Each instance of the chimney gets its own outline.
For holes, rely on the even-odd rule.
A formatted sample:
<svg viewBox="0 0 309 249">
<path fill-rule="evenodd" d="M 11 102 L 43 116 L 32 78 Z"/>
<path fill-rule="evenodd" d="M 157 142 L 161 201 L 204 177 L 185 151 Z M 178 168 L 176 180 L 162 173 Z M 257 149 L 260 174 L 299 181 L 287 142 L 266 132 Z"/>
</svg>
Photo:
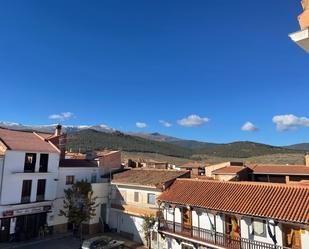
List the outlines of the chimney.
<svg viewBox="0 0 309 249">
<path fill-rule="evenodd" d="M 58 124 L 55 129 L 54 137 L 55 136 L 60 136 L 62 132 L 61 129 L 62 131 L 62 126 L 59 124 Z"/>
<path fill-rule="evenodd" d="M 309 154 L 305 155 L 305 164 L 308 168 L 309 166 Z"/>
</svg>

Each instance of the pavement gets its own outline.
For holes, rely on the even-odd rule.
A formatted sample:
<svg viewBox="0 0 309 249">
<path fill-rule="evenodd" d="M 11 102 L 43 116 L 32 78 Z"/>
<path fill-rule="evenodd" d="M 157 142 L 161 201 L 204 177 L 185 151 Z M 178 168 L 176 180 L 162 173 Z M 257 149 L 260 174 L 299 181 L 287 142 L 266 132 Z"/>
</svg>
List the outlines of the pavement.
<svg viewBox="0 0 309 249">
<path fill-rule="evenodd" d="M 69 234 L 53 235 L 43 239 L 36 239 L 28 241 L 23 242 L 5 243 L 0 243 L 0 249 L 13 249 L 17 248 L 22 249 L 74 249 L 80 249 L 80 242 L 79 238 L 73 237 L 71 233 Z M 147 249 L 147 248 L 135 242 L 129 240 L 123 237 L 118 234 L 112 233 L 105 233 L 104 235 L 110 236 L 117 240 L 125 241 L 125 245 L 126 249 Z M 101 234 L 91 235 L 94 237 Z"/>
</svg>

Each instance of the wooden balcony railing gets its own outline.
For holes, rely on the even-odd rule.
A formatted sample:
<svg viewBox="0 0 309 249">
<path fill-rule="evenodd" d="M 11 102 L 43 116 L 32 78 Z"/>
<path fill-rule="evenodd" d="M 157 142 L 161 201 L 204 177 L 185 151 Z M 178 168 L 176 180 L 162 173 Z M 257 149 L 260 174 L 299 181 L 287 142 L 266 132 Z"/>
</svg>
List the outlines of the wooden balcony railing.
<svg viewBox="0 0 309 249">
<path fill-rule="evenodd" d="M 197 227 L 191 226 L 193 227 L 187 227 L 180 223 L 174 223 L 170 221 L 160 221 L 160 230 L 168 232 L 173 233 L 186 237 L 201 241 L 226 248 L 233 249 L 289 249 L 291 248 L 266 243 L 239 237 L 233 237 L 230 235 L 209 230 Z"/>
</svg>

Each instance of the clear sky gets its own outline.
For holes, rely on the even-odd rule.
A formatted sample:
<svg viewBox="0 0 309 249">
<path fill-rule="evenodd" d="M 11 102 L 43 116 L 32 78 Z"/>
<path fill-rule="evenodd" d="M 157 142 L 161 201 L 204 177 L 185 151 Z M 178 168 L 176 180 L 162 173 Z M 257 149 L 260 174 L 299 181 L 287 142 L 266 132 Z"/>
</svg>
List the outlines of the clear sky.
<svg viewBox="0 0 309 249">
<path fill-rule="evenodd" d="M 253 1 L 244 0 L 178 1 L 161 0 L 151 1 L 140 0 L 80 1 L 76 0 L 26 1 L 0 1 L 0 75 L 1 99 L 0 120 L 30 124 L 48 124 L 60 122 L 64 124 L 106 124 L 117 129 L 128 131 L 158 132 L 184 138 L 215 142 L 228 142 L 238 140 L 248 140 L 280 145 L 309 141 L 309 56 L 288 38 L 288 33 L 299 30 L 297 16 L 301 11 L 300 0 L 271 1 L 267 0 Z M 247 122 L 252 122 L 243 127 L 245 131 L 240 128 Z M 280 116 L 290 114 L 294 116 Z"/>
</svg>

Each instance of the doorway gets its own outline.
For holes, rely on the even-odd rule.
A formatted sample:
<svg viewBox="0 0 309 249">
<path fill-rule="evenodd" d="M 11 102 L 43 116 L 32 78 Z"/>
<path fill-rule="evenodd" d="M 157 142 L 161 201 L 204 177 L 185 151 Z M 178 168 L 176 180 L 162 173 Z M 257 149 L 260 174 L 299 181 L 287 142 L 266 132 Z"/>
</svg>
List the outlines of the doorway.
<svg viewBox="0 0 309 249">
<path fill-rule="evenodd" d="M 3 218 L 5 219 L 0 219 L 0 242 L 5 242 L 9 241 L 10 231 L 10 218 Z"/>
<path fill-rule="evenodd" d="M 22 216 L 17 216 L 16 219 L 16 229 L 15 227 L 16 233 L 16 239 L 19 241 L 27 240 L 30 239 L 35 238 L 38 236 L 39 230 L 42 226 L 42 229 L 46 223 L 47 214 L 45 213 L 37 213 L 39 214 L 34 214 Z"/>
<path fill-rule="evenodd" d="M 301 249 L 301 229 L 298 227 L 286 225 L 284 225 L 282 226 L 283 230 L 283 245 L 290 248 L 297 249 Z"/>
<path fill-rule="evenodd" d="M 235 248 L 239 248 L 240 244 L 240 228 L 239 223 L 240 221 L 234 216 L 225 215 L 225 240 L 229 247 Z"/>
<path fill-rule="evenodd" d="M 182 227 L 183 227 L 182 231 L 187 234 L 191 234 L 192 228 L 192 211 L 189 209 L 185 207 L 183 207 L 182 210 Z"/>
</svg>

